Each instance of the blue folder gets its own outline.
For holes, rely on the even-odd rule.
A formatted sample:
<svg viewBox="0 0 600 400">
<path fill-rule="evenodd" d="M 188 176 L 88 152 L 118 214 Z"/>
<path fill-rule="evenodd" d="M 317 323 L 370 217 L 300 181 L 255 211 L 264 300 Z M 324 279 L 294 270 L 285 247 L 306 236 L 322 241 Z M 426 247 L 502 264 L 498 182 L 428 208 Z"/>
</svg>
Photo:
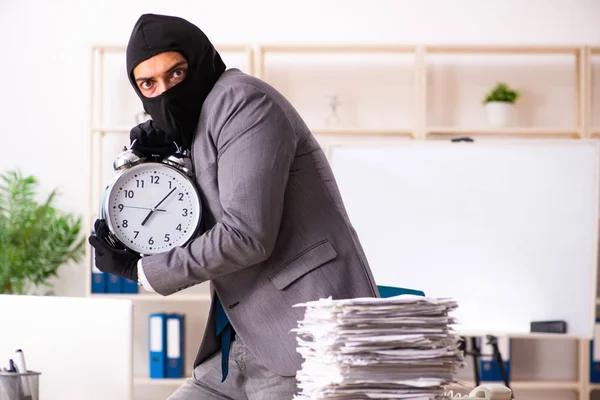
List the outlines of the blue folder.
<svg viewBox="0 0 600 400">
<path fill-rule="evenodd" d="M 184 319 L 184 314 L 168 314 L 166 320 L 166 338 L 167 342 L 166 349 L 166 378 L 182 378 L 184 374 L 184 334 L 185 330 Z"/>
<path fill-rule="evenodd" d="M 115 294 L 119 294 L 123 292 L 122 286 L 123 288 L 123 283 L 122 279 L 118 276 L 110 274 L 107 274 L 107 288 L 106 292 L 108 293 Z"/>
<path fill-rule="evenodd" d="M 92 281 L 91 282 L 91 292 L 95 294 L 96 293 L 107 293 L 107 274 L 99 270 L 95 265 L 95 249 L 91 246 L 90 256 L 91 254 L 91 267 L 92 271 L 91 276 Z M 93 230 L 91 234 L 96 234 Z"/>
<path fill-rule="evenodd" d="M 106 293 L 107 291 L 107 284 L 106 273 L 102 272 L 98 272 L 93 270 L 92 273 L 92 277 L 91 292 L 95 294 L 98 293 Z"/>
<path fill-rule="evenodd" d="M 385 298 L 390 297 L 406 294 L 410 294 L 420 296 L 425 296 L 424 292 L 419 290 L 410 289 L 397 287 L 388 286 L 384 286 L 378 285 L 377 287 L 379 291 L 381 298 Z"/>
<path fill-rule="evenodd" d="M 138 286 L 137 282 L 124 278 L 120 278 L 122 281 L 121 285 L 122 291 L 122 293 L 133 294 L 137 294 L 139 290 L 139 286 Z"/>
<path fill-rule="evenodd" d="M 166 315 L 163 313 L 154 313 L 149 315 L 148 326 L 149 362 L 150 378 L 155 379 L 161 379 L 166 377 L 166 346 L 167 342 Z"/>
</svg>

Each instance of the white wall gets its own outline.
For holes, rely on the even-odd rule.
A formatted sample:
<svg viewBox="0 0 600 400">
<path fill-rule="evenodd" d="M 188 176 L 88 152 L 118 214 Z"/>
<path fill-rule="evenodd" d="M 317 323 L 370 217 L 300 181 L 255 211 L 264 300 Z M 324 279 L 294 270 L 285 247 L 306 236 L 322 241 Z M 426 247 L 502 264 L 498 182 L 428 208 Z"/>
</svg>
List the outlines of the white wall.
<svg viewBox="0 0 600 400">
<path fill-rule="evenodd" d="M 67 210 L 83 214 L 88 211 L 88 164 L 90 81 L 90 45 L 95 44 L 125 44 L 135 21 L 143 13 L 149 12 L 179 15 L 199 25 L 215 43 L 419 43 L 591 44 L 600 45 L 600 1 L 596 0 L 370 0 L 300 1 L 254 0 L 207 1 L 189 0 L 110 0 L 86 1 L 0 0 L 0 171 L 16 167 L 41 179 L 45 191 L 58 186 L 63 194 L 58 203 Z M 84 291 L 84 273 L 81 265 L 70 265 L 63 268 L 56 284 L 57 294 L 82 295 Z M 145 357 L 142 348 L 135 359 Z"/>
<path fill-rule="evenodd" d="M 324 1 L 312 0 L 296 2 L 270 0 L 222 2 L 192 1 L 128 1 L 104 0 L 95 2 L 23 0 L 1 0 L 0 5 L 0 72 L 2 93 L 0 103 L 2 156 L 0 160 L 0 171 L 17 167 L 40 178 L 45 189 L 59 187 L 62 195 L 58 203 L 67 210 L 83 214 L 88 211 L 87 183 L 90 74 L 90 45 L 97 43 L 125 44 L 132 27 L 141 13 L 150 12 L 180 15 L 199 25 L 215 43 L 501 43 L 600 44 L 600 2 L 593 0 L 528 0 L 482 1 L 478 0 L 374 1 Z M 77 265 L 62 268 L 62 276 L 56 287 L 59 294 L 78 295 L 83 293 L 83 273 Z"/>
</svg>

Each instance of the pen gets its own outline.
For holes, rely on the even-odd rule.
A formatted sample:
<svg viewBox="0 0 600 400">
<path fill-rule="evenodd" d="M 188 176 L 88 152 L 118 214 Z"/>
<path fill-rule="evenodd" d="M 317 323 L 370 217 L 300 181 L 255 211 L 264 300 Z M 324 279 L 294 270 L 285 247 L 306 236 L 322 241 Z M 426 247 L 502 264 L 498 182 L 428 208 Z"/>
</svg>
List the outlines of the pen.
<svg viewBox="0 0 600 400">
<path fill-rule="evenodd" d="M 23 373 L 27 372 L 23 350 L 19 349 L 15 353 L 16 365 L 19 372 Z M 31 394 L 32 392 L 28 378 L 25 376 L 21 377 L 22 384 L 24 399 L 25 400 L 31 399 Z"/>
<path fill-rule="evenodd" d="M 17 370 L 14 363 L 13 359 L 9 359 L 9 367 L 8 372 L 16 373 L 17 371 Z"/>
<path fill-rule="evenodd" d="M 16 350 L 15 358 L 16 366 L 19 372 L 23 373 L 27 372 L 24 355 L 21 349 L 17 349 L 19 350 Z"/>
</svg>

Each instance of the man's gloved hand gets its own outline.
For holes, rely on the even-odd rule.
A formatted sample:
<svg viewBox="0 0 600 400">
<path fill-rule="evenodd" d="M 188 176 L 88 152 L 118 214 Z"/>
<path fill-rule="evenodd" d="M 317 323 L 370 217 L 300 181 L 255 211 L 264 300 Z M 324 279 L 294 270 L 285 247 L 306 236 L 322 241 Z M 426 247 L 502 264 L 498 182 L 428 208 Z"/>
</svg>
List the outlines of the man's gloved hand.
<svg viewBox="0 0 600 400">
<path fill-rule="evenodd" d="M 89 244 L 95 248 L 95 265 L 103 272 L 123 277 L 133 281 L 138 281 L 137 267 L 137 263 L 141 256 L 129 250 L 123 249 L 118 249 L 108 244 L 106 238 L 108 234 L 108 228 L 104 219 L 97 219 L 94 225 L 96 234 L 89 237 Z"/>
<path fill-rule="evenodd" d="M 135 140 L 131 148 L 140 155 L 148 157 L 153 155 L 157 155 L 161 157 L 165 157 L 175 152 L 177 148 L 172 138 L 158 127 L 155 124 L 152 120 L 148 120 L 132 128 L 130 132 L 130 143 Z"/>
</svg>

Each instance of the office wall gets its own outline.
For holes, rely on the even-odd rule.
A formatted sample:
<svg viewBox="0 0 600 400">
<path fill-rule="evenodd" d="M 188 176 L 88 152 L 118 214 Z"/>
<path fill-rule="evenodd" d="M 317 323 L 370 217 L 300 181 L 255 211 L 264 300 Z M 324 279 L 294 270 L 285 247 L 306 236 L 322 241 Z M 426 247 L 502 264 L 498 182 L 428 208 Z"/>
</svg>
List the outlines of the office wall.
<svg viewBox="0 0 600 400">
<path fill-rule="evenodd" d="M 0 4 L 0 78 L 1 154 L 0 171 L 18 166 L 26 174 L 34 174 L 40 178 L 45 192 L 56 186 L 62 193 L 58 203 L 67 210 L 83 214 L 87 211 L 88 144 L 90 76 L 90 46 L 94 43 L 126 43 L 132 26 L 141 13 L 151 12 L 181 15 L 198 24 L 217 43 L 439 43 L 600 44 L 600 3 L 594 0 L 532 0 L 480 1 L 476 0 L 378 1 L 310 1 L 284 2 L 272 0 L 221 2 L 191 1 L 127 1 L 105 0 L 96 2 L 23 0 L 2 0 Z M 83 274 L 79 265 L 68 265 L 63 268 L 56 284 L 57 293 L 69 295 L 83 294 Z"/>
<path fill-rule="evenodd" d="M 198 24 L 215 43 L 412 43 L 600 44 L 600 3 L 596 0 L 453 0 L 378 0 L 286 1 L 266 0 L 200 1 L 116 0 L 86 1 L 0 0 L 0 171 L 16 167 L 41 179 L 44 193 L 57 186 L 60 190 L 59 205 L 69 211 L 86 214 L 89 202 L 87 193 L 90 95 L 90 45 L 95 44 L 125 44 L 131 29 L 140 14 L 150 12 L 180 15 Z M 59 295 L 80 295 L 84 293 L 84 273 L 80 264 L 64 266 L 55 286 Z M 572 344 L 564 343 L 568 351 Z M 565 380 L 573 377 L 559 375 Z"/>
</svg>

